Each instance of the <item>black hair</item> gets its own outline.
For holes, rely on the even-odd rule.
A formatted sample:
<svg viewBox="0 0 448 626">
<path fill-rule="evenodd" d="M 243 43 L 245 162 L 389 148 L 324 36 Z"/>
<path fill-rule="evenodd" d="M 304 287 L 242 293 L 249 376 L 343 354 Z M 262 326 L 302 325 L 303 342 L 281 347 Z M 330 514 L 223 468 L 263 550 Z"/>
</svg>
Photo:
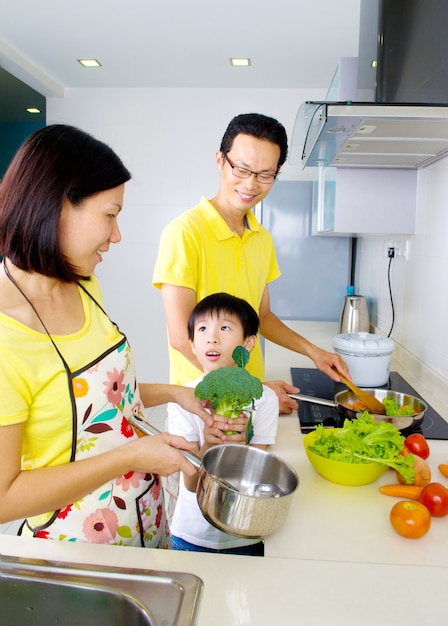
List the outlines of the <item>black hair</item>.
<svg viewBox="0 0 448 626">
<path fill-rule="evenodd" d="M 80 206 L 84 200 L 100 192 L 120 186 L 130 179 L 131 175 L 120 159 L 110 147 L 80 129 L 68 125 L 54 124 L 43 128 L 32 134 L 19 149 L 8 168 L 0 185 L 0 254 L 10 259 L 13 264 L 24 271 L 35 272 L 67 282 L 75 282 L 81 278 L 76 268 L 71 265 L 61 251 L 59 237 L 59 221 L 64 202 L 67 198 L 74 206 Z"/>
<path fill-rule="evenodd" d="M 219 315 L 223 313 L 236 317 L 242 324 L 244 338 L 257 334 L 259 329 L 259 318 L 257 313 L 253 307 L 245 300 L 236 296 L 223 292 L 219 292 L 207 296 L 197 303 L 190 315 L 188 322 L 188 336 L 191 342 L 194 338 L 194 328 L 197 320 L 206 314 Z"/>
<path fill-rule="evenodd" d="M 280 150 L 280 155 L 278 163 L 278 169 L 286 162 L 288 148 L 286 131 L 283 125 L 274 118 L 257 113 L 239 114 L 231 120 L 223 136 L 220 147 L 220 150 L 225 157 L 231 150 L 235 137 L 240 134 L 244 134 L 268 141 L 279 146 Z"/>
</svg>

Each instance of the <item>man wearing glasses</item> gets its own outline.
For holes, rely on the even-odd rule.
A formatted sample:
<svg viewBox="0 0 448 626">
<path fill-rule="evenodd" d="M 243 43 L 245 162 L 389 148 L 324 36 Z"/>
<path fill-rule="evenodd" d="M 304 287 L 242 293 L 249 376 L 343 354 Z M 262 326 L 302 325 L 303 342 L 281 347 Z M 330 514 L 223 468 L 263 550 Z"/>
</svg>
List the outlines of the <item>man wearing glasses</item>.
<svg viewBox="0 0 448 626">
<path fill-rule="evenodd" d="M 265 198 L 271 189 L 287 156 L 287 137 L 285 129 L 276 119 L 259 114 L 252 113 L 235 116 L 227 128 L 216 156 L 216 163 L 221 172 L 220 186 L 216 195 L 210 200 L 202 198 L 199 205 L 176 218 L 163 230 L 153 277 L 153 285 L 161 290 L 169 337 L 170 365 L 170 383 L 186 384 L 202 376 L 200 366 L 192 352 L 187 333 L 187 320 L 196 303 L 204 297 L 217 292 L 226 292 L 247 300 L 259 314 L 261 335 L 272 342 L 309 357 L 319 369 L 335 380 L 339 380 L 334 368 L 345 375 L 349 374 L 345 364 L 339 356 L 321 349 L 290 329 L 271 311 L 268 284 L 280 276 L 275 249 L 270 233 L 258 223 L 251 209 Z M 299 391 L 284 381 L 266 382 L 278 394 L 281 413 L 289 414 L 298 406 L 287 394 Z M 264 381 L 264 361 L 258 338 L 247 368 L 254 375 Z M 210 346 L 210 358 L 219 351 L 219 346 Z"/>
</svg>

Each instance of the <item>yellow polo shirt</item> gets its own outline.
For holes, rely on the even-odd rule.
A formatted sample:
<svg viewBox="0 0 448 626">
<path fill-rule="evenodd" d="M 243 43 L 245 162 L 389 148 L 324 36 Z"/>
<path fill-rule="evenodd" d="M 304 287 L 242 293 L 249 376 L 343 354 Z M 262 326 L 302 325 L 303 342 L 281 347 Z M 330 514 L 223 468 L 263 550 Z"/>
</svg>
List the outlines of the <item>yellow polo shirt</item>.
<svg viewBox="0 0 448 626">
<path fill-rule="evenodd" d="M 160 240 L 159 251 L 153 275 L 153 286 L 160 289 L 164 283 L 189 288 L 196 292 L 197 302 L 212 293 L 226 292 L 247 300 L 258 313 L 265 286 L 280 275 L 273 241 L 271 235 L 264 227 L 260 225 L 251 211 L 247 213 L 248 227 L 241 238 L 235 234 L 208 200 L 203 197 L 199 205 L 179 216 L 164 229 Z M 170 362 L 170 383 L 185 384 L 199 377 L 201 373 L 179 352 L 169 346 Z M 251 354 L 247 370 L 264 381 L 264 362 L 259 338 Z"/>
<path fill-rule="evenodd" d="M 22 447 L 22 470 L 66 463 L 70 460 L 72 440 L 72 409 L 68 386 L 68 378 L 62 362 L 47 334 L 33 330 L 0 312 L 0 427 L 24 422 L 25 426 Z M 84 326 L 78 331 L 67 335 L 54 335 L 53 339 L 73 373 L 91 362 L 118 342 L 122 336 L 119 331 L 86 293 L 79 287 L 85 318 Z M 97 280 L 93 275 L 89 281 L 83 281 L 83 285 L 101 305 L 102 297 Z"/>
</svg>

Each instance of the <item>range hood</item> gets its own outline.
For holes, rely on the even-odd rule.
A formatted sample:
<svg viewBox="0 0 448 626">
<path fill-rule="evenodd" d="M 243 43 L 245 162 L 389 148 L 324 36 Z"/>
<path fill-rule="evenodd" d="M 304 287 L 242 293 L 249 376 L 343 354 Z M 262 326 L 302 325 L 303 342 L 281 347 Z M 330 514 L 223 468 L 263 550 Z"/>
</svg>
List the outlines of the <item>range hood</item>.
<svg viewBox="0 0 448 626">
<path fill-rule="evenodd" d="M 402 104 L 387 104 L 372 102 L 350 102 L 306 101 L 300 106 L 296 119 L 291 144 L 289 160 L 290 164 L 315 167 L 320 166 L 384 168 L 408 168 L 412 169 L 424 167 L 448 154 L 448 105 Z"/>
<path fill-rule="evenodd" d="M 448 0 L 360 0 L 360 32 L 358 57 L 341 57 L 328 91 L 323 101 L 306 101 L 299 107 L 289 152 L 291 165 L 380 168 L 420 168 L 448 155 L 448 40 L 445 29 L 448 18 Z"/>
</svg>

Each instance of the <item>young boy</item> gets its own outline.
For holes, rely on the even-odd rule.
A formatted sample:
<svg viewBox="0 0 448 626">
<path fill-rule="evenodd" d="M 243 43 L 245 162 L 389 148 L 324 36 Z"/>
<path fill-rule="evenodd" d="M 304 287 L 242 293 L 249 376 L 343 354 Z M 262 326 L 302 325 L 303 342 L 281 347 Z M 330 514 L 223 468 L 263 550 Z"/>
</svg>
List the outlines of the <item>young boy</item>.
<svg viewBox="0 0 448 626">
<path fill-rule="evenodd" d="M 192 349 L 202 367 L 204 375 L 221 367 L 236 366 L 232 358 L 232 351 L 240 344 L 250 351 L 255 343 L 259 326 L 258 314 L 246 300 L 224 293 L 216 293 L 203 298 L 193 309 L 188 322 L 188 334 Z M 172 543 L 173 549 L 183 550 L 240 554 L 264 555 L 263 541 L 232 536 L 217 529 L 204 519 L 197 503 L 195 491 L 197 479 L 181 475 L 179 494 L 171 524 Z M 244 444 L 247 418 L 227 419 L 217 415 L 212 426 L 207 427 L 201 419 L 176 404 L 169 403 L 167 425 L 169 433 L 181 435 L 196 444 L 195 453 L 201 457 L 207 449 L 213 445 L 228 442 Z M 256 401 L 252 416 L 254 435 L 250 444 L 263 449 L 274 443 L 278 424 L 279 404 L 277 395 L 269 388 L 263 385 L 263 396 Z M 238 432 L 233 435 L 225 435 L 223 431 L 229 430 L 229 422 L 231 430 Z M 188 385 L 195 387 L 202 378 Z"/>
</svg>

